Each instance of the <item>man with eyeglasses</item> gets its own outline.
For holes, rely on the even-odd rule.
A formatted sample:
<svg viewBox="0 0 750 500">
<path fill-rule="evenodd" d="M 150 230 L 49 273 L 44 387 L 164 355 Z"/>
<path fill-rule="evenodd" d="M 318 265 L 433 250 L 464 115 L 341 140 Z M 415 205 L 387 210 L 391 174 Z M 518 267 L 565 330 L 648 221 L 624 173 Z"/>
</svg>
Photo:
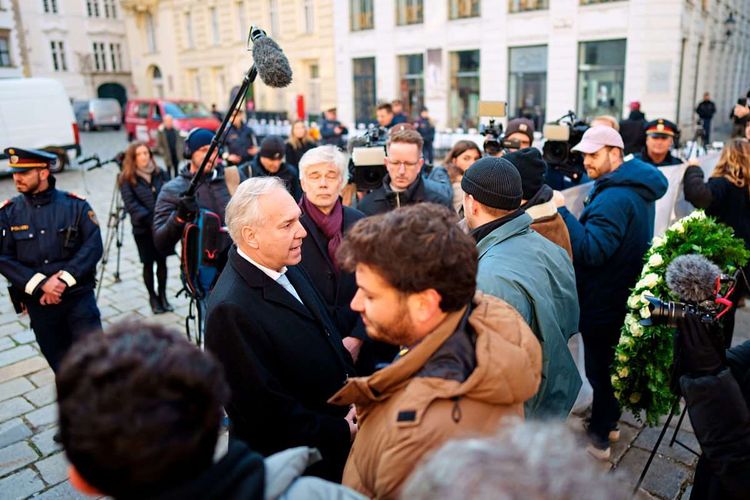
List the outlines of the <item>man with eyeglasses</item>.
<svg viewBox="0 0 750 500">
<path fill-rule="evenodd" d="M 422 155 L 423 140 L 420 134 L 415 130 L 403 127 L 397 127 L 389 135 L 386 145 L 387 155 L 385 159 L 387 174 L 384 178 L 382 186 L 366 195 L 356 207 L 367 215 L 373 215 L 387 212 L 398 207 L 425 202 L 432 202 L 451 208 L 452 193 L 448 184 L 443 184 L 433 180 L 424 178 L 421 174 L 422 167 L 424 162 Z"/>
</svg>

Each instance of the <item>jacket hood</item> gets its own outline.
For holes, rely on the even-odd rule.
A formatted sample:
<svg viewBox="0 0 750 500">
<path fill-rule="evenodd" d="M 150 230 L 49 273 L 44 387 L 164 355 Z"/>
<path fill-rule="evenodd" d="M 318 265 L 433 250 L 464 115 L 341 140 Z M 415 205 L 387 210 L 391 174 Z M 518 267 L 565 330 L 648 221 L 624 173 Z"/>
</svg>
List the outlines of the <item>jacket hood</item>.
<svg viewBox="0 0 750 500">
<path fill-rule="evenodd" d="M 665 176 L 655 167 L 645 162 L 638 159 L 632 159 L 623 163 L 619 168 L 597 180 L 591 194 L 591 198 L 603 190 L 610 187 L 621 186 L 628 187 L 634 191 L 647 202 L 653 202 L 659 199 L 666 193 L 668 186 L 668 182 Z"/>
<path fill-rule="evenodd" d="M 343 388 L 328 401 L 338 405 L 358 404 L 358 414 L 365 418 L 369 405 L 386 400 L 399 391 L 404 390 L 410 407 L 416 409 L 414 424 L 418 424 L 432 400 L 465 397 L 495 405 L 507 405 L 523 403 L 537 392 L 541 376 L 541 346 L 520 315 L 507 303 L 497 298 L 477 292 L 474 298 L 474 307 L 468 318 L 468 323 L 475 336 L 475 368 L 463 382 L 431 376 L 422 376 L 420 372 L 453 334 L 461 321 L 466 309 L 452 313 L 430 334 L 402 358 L 368 377 L 351 378 Z"/>
</svg>

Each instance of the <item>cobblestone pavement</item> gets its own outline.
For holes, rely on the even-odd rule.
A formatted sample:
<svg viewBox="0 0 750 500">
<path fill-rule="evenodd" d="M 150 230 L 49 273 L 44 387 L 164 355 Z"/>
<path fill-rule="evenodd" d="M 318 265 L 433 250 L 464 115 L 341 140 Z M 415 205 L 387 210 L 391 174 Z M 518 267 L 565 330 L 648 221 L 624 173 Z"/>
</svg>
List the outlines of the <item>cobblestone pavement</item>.
<svg viewBox="0 0 750 500">
<path fill-rule="evenodd" d="M 28 317 L 14 314 L 4 286 L 0 288 L 0 498 L 83 498 L 72 489 L 67 478 L 67 462 L 60 448 L 52 439 L 56 429 L 55 393 L 53 375 L 40 353 L 29 326 Z M 121 256 L 120 282 L 114 282 L 116 247 L 112 245 L 99 299 L 99 304 L 105 328 L 119 320 L 127 318 L 145 318 L 183 330 L 188 304 L 184 297 L 172 299 L 175 312 L 156 316 L 151 314 L 142 284 L 137 252 L 130 231 L 129 222 L 125 221 L 124 239 Z M 639 497 L 670 499 L 688 498 L 696 457 L 678 447 L 670 448 L 667 441 L 661 445 Z M 622 439 L 613 449 L 611 467 L 621 474 L 623 487 L 632 488 L 661 429 L 643 427 L 630 415 L 626 415 L 621 423 Z M 76 192 L 87 197 L 97 214 L 105 234 L 116 171 L 113 165 L 84 174 L 76 168 L 57 175 L 59 188 Z M 124 132 L 96 132 L 81 134 L 85 154 L 98 153 L 103 158 L 109 158 L 126 145 Z M 169 287 L 173 297 L 180 287 L 177 257 L 169 257 Z M 698 447 L 687 418 L 679 434 L 679 439 L 692 447 Z M 746 334 L 750 331 L 750 315 L 745 308 L 738 316 L 737 331 Z M 16 195 L 11 179 L 1 179 L 0 184 L 0 200 Z M 580 427 L 580 420 L 571 419 L 572 427 Z"/>
</svg>

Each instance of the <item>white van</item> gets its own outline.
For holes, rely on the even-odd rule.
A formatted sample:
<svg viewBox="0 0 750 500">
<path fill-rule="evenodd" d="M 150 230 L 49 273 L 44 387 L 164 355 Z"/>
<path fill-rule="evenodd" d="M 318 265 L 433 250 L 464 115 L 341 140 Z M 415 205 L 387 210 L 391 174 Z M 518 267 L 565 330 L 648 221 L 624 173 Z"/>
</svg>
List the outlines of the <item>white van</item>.
<svg viewBox="0 0 750 500">
<path fill-rule="evenodd" d="M 4 149 L 11 146 L 26 149 L 43 149 L 58 154 L 59 161 L 54 171 L 61 171 L 69 161 L 81 153 L 79 131 L 70 101 L 62 84 L 56 80 L 44 78 L 12 78 L 0 80 L 0 170 L 7 169 L 7 157 L 4 153 Z"/>
</svg>

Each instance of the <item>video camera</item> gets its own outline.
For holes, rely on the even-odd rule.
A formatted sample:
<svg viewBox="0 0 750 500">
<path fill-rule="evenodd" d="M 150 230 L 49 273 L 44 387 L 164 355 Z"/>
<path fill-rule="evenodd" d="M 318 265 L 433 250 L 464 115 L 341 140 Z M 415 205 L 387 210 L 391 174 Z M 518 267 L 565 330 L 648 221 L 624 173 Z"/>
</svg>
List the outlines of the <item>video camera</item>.
<svg viewBox="0 0 750 500">
<path fill-rule="evenodd" d="M 382 127 L 370 127 L 363 136 L 352 138 L 349 145 L 351 156 L 349 164 L 350 177 L 356 185 L 358 191 L 367 191 L 379 188 L 387 172 L 385 165 L 386 150 L 385 146 L 387 141 L 388 131 Z"/>
<path fill-rule="evenodd" d="M 485 153 L 490 156 L 497 156 L 501 151 L 509 149 L 520 149 L 520 142 L 516 140 L 508 140 L 504 139 L 503 128 L 502 124 L 496 122 L 496 118 L 506 117 L 506 103 L 502 101 L 479 101 L 479 113 L 480 119 L 485 118 L 489 119 L 488 124 L 481 126 L 480 132 L 485 138 L 483 149 Z"/>
<path fill-rule="evenodd" d="M 575 183 L 579 183 L 585 173 L 582 154 L 571 151 L 574 146 L 580 142 L 584 133 L 590 126 L 583 121 L 578 119 L 574 111 L 569 111 L 568 113 L 554 122 L 544 125 L 543 134 L 545 141 L 543 148 L 543 158 L 551 168 L 569 178 Z"/>
</svg>

